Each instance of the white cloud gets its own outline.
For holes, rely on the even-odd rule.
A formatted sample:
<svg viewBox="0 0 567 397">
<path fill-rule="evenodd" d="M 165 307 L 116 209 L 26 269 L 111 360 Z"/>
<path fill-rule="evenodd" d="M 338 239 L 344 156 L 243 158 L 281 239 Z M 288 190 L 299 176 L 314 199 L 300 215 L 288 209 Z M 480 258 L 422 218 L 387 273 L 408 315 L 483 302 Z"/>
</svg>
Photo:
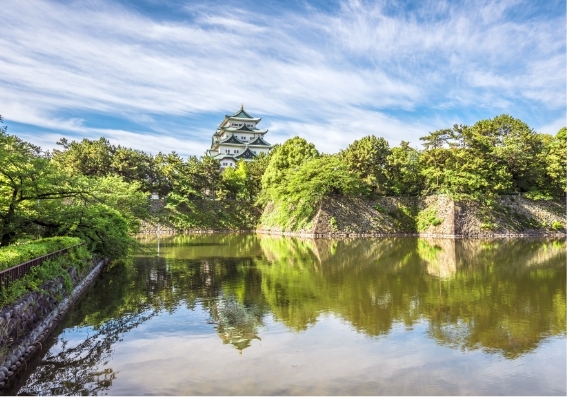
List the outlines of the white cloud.
<svg viewBox="0 0 567 397">
<path fill-rule="evenodd" d="M 553 24 L 543 20 L 506 20 L 507 11 L 527 5 L 519 2 L 480 2 L 474 3 L 430 2 L 411 12 L 388 12 L 389 3 L 343 2 L 341 12 L 333 14 L 310 9 L 301 15 L 290 11 L 277 15 L 260 15 L 253 10 L 198 6 L 189 9 L 192 17 L 184 21 L 155 20 L 113 3 L 98 1 L 63 3 L 24 0 L 3 4 L 3 28 L 0 34 L 2 53 L 0 60 L 0 111 L 7 120 L 60 131 L 81 133 L 90 136 L 125 129 L 121 125 L 105 130 L 90 128 L 93 120 L 110 116 L 133 123 L 146 123 L 147 133 L 115 132 L 115 138 L 147 147 L 171 140 L 173 147 L 190 140 L 187 153 L 201 154 L 222 115 L 233 110 L 242 102 L 272 125 L 274 143 L 294 129 L 325 151 L 337 151 L 362 134 L 373 133 L 388 137 L 394 145 L 401 130 L 417 146 L 416 137 L 438 127 L 437 114 L 423 114 L 416 109 L 428 108 L 445 113 L 444 125 L 452 125 L 458 117 L 450 113 L 473 105 L 498 113 L 538 106 L 552 112 L 565 112 L 565 16 L 559 14 Z M 168 130 L 154 119 L 162 118 L 197 120 L 186 127 Z M 391 114 L 404 109 L 404 118 Z M 202 119 L 217 114 L 219 120 Z M 143 136 L 160 137 L 156 142 Z"/>
<path fill-rule="evenodd" d="M 567 125 L 567 121 L 565 117 L 562 117 L 548 124 L 546 124 L 534 129 L 539 132 L 554 135 L 562 128 L 566 127 Z"/>
</svg>

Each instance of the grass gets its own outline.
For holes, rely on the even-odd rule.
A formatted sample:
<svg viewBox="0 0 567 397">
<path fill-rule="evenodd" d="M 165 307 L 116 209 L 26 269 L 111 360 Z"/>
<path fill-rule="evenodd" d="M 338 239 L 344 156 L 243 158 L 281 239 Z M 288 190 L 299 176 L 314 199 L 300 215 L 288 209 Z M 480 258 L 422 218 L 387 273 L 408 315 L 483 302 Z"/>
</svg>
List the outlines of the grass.
<svg viewBox="0 0 567 397">
<path fill-rule="evenodd" d="M 22 244 L 15 244 L 0 248 L 0 271 L 6 269 L 24 262 L 50 253 L 59 250 L 73 246 L 81 243 L 80 238 L 70 237 L 54 237 L 52 238 L 46 238 L 29 242 Z"/>
<path fill-rule="evenodd" d="M 68 271 L 75 266 L 79 274 L 83 273 L 88 265 L 92 260 L 92 255 L 85 246 L 72 248 L 68 254 L 55 257 L 44 262 L 39 266 L 34 267 L 23 277 L 10 283 L 8 287 L 0 289 L 0 307 L 13 303 L 19 298 L 29 292 L 34 291 L 39 291 L 41 286 L 46 282 L 61 277 L 64 285 L 68 292 L 72 291 L 73 284 Z"/>
</svg>

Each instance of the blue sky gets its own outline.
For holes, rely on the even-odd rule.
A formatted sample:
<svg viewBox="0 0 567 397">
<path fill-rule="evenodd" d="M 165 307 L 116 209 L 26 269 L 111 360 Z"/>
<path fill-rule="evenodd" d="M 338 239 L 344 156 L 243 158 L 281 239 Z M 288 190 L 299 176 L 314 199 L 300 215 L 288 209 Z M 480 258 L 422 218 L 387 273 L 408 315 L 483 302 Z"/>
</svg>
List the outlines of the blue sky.
<svg viewBox="0 0 567 397">
<path fill-rule="evenodd" d="M 507 113 L 524 121 L 537 131 L 555 134 L 566 122 L 566 1 L 308 1 L 295 0 L 221 1 L 142 0 L 34 1 L 3 1 L 0 35 L 0 111 L 10 132 L 50 150 L 61 136 L 70 139 L 107 137 L 111 142 L 153 153 L 174 151 L 184 156 L 203 154 L 218 123 L 243 104 L 248 112 L 263 119 L 260 126 L 271 130 L 266 137 L 270 143 L 280 143 L 296 134 L 314 143 L 320 151 L 335 153 L 356 139 L 372 134 L 386 138 L 394 146 L 404 139 L 419 147 L 419 137 L 435 130 Z"/>
</svg>

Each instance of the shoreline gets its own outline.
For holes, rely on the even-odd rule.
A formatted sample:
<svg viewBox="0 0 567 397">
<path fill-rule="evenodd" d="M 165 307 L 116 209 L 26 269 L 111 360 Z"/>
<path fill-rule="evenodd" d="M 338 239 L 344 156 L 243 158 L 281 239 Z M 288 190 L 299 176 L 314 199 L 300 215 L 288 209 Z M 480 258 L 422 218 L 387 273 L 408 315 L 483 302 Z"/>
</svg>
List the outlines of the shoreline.
<svg viewBox="0 0 567 397">
<path fill-rule="evenodd" d="M 334 238 L 338 239 L 345 238 L 378 238 L 401 237 L 416 237 L 435 238 L 458 239 L 509 238 L 567 238 L 567 232 L 559 232 L 551 233 L 547 232 L 535 233 L 482 234 L 468 235 L 435 234 L 429 233 L 309 233 L 285 231 L 273 231 L 261 229 L 251 230 L 242 229 L 240 230 L 231 230 L 227 229 L 217 230 L 205 229 L 207 230 L 190 230 L 161 232 L 159 233 L 144 232 L 136 233 L 134 237 L 150 236 L 168 236 L 191 235 L 214 234 L 253 234 L 276 235 L 291 237 L 316 238 Z"/>
</svg>

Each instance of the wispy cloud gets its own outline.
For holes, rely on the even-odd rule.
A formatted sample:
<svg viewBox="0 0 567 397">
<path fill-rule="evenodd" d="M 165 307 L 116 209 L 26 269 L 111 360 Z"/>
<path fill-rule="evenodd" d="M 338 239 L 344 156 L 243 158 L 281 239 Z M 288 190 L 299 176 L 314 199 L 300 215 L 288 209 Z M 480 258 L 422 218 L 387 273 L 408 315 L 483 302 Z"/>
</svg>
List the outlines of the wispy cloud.
<svg viewBox="0 0 567 397">
<path fill-rule="evenodd" d="M 300 134 L 326 152 L 336 152 L 356 138 L 371 133 L 384 136 L 394 145 L 404 138 L 417 145 L 419 136 L 444 125 L 476 121 L 475 117 L 491 117 L 506 111 L 537 127 L 565 117 L 565 5 L 557 3 L 560 12 L 543 14 L 532 8 L 531 2 L 425 2 L 412 9 L 406 3 L 346 1 L 336 10 L 284 8 L 275 13 L 260 13 L 245 3 L 213 8 L 204 3 L 177 10 L 188 18 L 155 18 L 111 1 L 82 1 L 67 3 L 22 0 L 3 4 L 3 28 L 0 32 L 2 55 L 0 59 L 0 112 L 17 132 L 39 139 L 64 134 L 94 138 L 104 135 L 126 145 L 154 152 L 172 147 L 182 154 L 201 154 L 221 117 L 243 103 L 270 128 L 269 140 L 275 142 Z M 96 127 L 103 118 L 118 120 L 112 128 Z"/>
</svg>

